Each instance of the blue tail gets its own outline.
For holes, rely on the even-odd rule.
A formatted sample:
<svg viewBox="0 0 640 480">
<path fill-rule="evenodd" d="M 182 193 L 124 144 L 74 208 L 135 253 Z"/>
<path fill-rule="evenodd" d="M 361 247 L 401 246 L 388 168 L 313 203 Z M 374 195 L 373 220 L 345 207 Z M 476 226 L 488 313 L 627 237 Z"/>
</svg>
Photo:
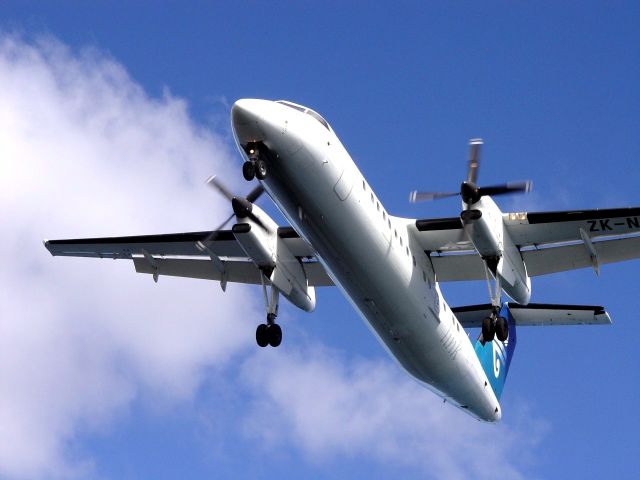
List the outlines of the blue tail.
<svg viewBox="0 0 640 480">
<path fill-rule="evenodd" d="M 475 352 L 487 376 L 491 386 L 498 400 L 500 399 L 513 354 L 514 354 L 516 343 L 516 326 L 506 301 L 502 306 L 499 315 L 507 319 L 509 333 L 506 342 L 501 342 L 496 338 L 490 342 L 483 343 L 480 336 L 475 345 Z"/>
</svg>

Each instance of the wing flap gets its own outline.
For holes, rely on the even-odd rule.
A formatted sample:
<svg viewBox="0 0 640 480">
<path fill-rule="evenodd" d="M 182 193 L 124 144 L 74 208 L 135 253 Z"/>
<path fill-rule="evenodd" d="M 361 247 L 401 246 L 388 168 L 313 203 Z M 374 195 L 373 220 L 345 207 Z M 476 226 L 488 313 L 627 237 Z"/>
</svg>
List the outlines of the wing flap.
<svg viewBox="0 0 640 480">
<path fill-rule="evenodd" d="M 527 271 L 530 276 L 536 276 L 595 266 L 594 261 L 599 265 L 612 263 L 640 258 L 640 237 L 629 237 L 592 242 L 597 256 L 593 260 L 587 247 L 583 243 L 530 250 L 522 251 L 523 259 L 527 267 Z"/>
<path fill-rule="evenodd" d="M 158 258 L 153 258 L 153 262 L 143 256 L 134 256 L 133 261 L 136 272 L 148 274 L 157 274 L 161 276 L 171 276 L 219 281 L 223 280 L 223 275 L 210 259 Z M 224 273 L 225 280 L 232 283 L 261 284 L 261 272 L 252 261 L 224 261 L 223 264 L 225 268 Z M 303 262 L 303 268 L 310 286 L 332 286 L 333 282 L 319 262 Z"/>
<path fill-rule="evenodd" d="M 222 274 L 211 260 L 203 259 L 172 259 L 154 258 L 153 264 L 143 257 L 134 257 L 133 260 L 136 272 L 140 273 L 153 274 L 157 273 L 160 276 L 173 276 L 189 278 L 215 280 L 219 281 L 222 280 Z M 260 272 L 253 262 L 247 261 L 224 261 L 226 279 L 228 282 L 252 284 L 260 284 Z"/>
<path fill-rule="evenodd" d="M 436 281 L 440 282 L 457 281 L 482 280 L 486 279 L 484 263 L 481 257 L 477 253 L 470 254 L 435 255 L 430 257 L 434 271 L 436 275 Z"/>
</svg>

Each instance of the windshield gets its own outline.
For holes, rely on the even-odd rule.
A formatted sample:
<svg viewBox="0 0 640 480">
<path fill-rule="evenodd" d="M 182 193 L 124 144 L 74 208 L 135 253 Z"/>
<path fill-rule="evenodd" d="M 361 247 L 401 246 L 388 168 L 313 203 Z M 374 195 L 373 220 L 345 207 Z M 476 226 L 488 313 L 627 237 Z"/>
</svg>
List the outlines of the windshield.
<svg viewBox="0 0 640 480">
<path fill-rule="evenodd" d="M 303 106 L 286 101 L 280 100 L 275 102 L 284 105 L 309 115 L 315 119 L 324 126 L 327 130 L 331 131 L 328 123 L 321 115 L 314 111 L 310 109 Z"/>
</svg>

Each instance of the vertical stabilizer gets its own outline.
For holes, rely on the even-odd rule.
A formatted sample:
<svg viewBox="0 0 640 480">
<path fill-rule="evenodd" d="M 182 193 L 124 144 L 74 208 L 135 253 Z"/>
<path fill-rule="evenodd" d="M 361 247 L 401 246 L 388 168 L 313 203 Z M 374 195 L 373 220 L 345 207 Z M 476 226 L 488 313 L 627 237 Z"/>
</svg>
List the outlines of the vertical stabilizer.
<svg viewBox="0 0 640 480">
<path fill-rule="evenodd" d="M 475 345 L 475 352 L 487 376 L 491 386 L 497 398 L 500 399 L 513 354 L 515 350 L 516 342 L 516 326 L 507 302 L 502 305 L 499 315 L 507 320 L 508 324 L 508 337 L 506 341 L 502 342 L 496 338 L 492 341 L 488 342 L 484 342 L 481 333 Z"/>
</svg>

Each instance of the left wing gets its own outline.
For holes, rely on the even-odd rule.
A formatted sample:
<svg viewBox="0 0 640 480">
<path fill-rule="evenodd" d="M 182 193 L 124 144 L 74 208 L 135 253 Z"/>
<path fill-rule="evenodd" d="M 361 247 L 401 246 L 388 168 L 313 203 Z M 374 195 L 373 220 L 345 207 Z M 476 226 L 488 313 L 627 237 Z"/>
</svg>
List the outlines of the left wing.
<svg viewBox="0 0 640 480">
<path fill-rule="evenodd" d="M 44 241 L 45 246 L 53 256 L 68 256 L 133 260 L 136 272 L 152 274 L 156 277 L 163 275 L 216 280 L 227 282 L 261 284 L 261 272 L 246 254 L 235 238 L 232 230 L 222 230 L 213 234 L 209 231 L 136 236 L 55 240 Z M 289 250 L 301 263 L 307 278 L 309 286 L 328 286 L 333 284 L 311 248 L 291 227 L 282 227 L 277 230 L 279 238 Z M 203 251 L 196 244 L 204 241 L 207 250 Z"/>
</svg>

